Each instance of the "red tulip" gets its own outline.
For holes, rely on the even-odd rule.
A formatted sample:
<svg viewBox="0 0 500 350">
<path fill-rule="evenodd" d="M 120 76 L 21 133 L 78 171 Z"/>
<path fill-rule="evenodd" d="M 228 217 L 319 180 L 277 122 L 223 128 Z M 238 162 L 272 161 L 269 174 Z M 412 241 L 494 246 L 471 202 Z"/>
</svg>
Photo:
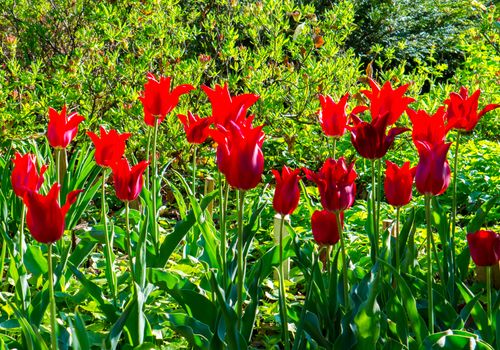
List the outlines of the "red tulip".
<svg viewBox="0 0 500 350">
<path fill-rule="evenodd" d="M 100 126 L 100 138 L 94 133 L 88 130 L 87 134 L 91 139 L 95 147 L 95 159 L 97 164 L 103 167 L 109 167 L 122 158 L 125 151 L 126 141 L 131 135 L 131 133 L 126 133 L 120 134 L 115 130 L 106 131 L 104 127 Z"/>
<path fill-rule="evenodd" d="M 212 123 L 213 119 L 211 117 L 205 118 L 201 118 L 197 115 L 193 115 L 192 113 L 188 111 L 188 116 L 179 114 L 178 117 L 183 125 L 186 136 L 188 142 L 196 144 L 201 144 L 206 140 L 209 135 L 209 128 Z"/>
<path fill-rule="evenodd" d="M 388 126 L 392 125 L 397 121 L 407 108 L 409 104 L 415 101 L 413 98 L 404 96 L 410 84 L 403 85 L 393 91 L 390 81 L 387 81 L 380 90 L 378 85 L 371 77 L 369 80 L 369 84 L 372 90 L 364 90 L 360 91 L 370 100 L 370 110 L 372 121 L 387 115 L 388 117 L 386 122 Z"/>
<path fill-rule="evenodd" d="M 65 229 L 65 217 L 70 207 L 76 200 L 77 196 L 83 190 L 77 190 L 70 192 L 67 196 L 65 204 L 61 207 L 58 201 L 60 186 L 58 183 L 54 183 L 49 192 L 46 196 L 40 194 L 33 191 L 27 191 L 24 196 L 24 202 L 27 208 L 26 223 L 34 239 L 41 243 L 53 243 L 61 238 Z"/>
<path fill-rule="evenodd" d="M 370 101 L 370 107 L 359 106 L 354 109 L 351 115 L 353 126 L 349 128 L 351 132 L 351 140 L 355 148 L 362 157 L 368 159 L 378 159 L 383 157 L 394 141 L 396 136 L 411 129 L 398 127 L 390 129 L 386 136 L 386 131 L 387 127 L 395 123 L 407 108 L 409 103 L 414 102 L 413 98 L 403 96 L 409 85 L 402 86 L 393 91 L 390 82 L 386 82 L 381 89 L 378 86 L 371 78 L 369 82 L 373 91 L 366 90 L 362 91 Z M 368 123 L 361 120 L 356 114 L 370 109 L 372 121 Z"/>
<path fill-rule="evenodd" d="M 496 265 L 500 260 L 500 235 L 492 231 L 482 230 L 473 233 L 467 234 L 467 239 L 470 251 L 470 254 L 474 262 L 478 266 L 489 266 Z"/>
<path fill-rule="evenodd" d="M 405 162 L 400 169 L 396 164 L 386 160 L 387 169 L 386 167 L 386 175 L 384 183 L 384 188 L 387 199 L 387 202 L 393 206 L 399 207 L 408 204 L 412 198 L 413 179 L 415 175 L 416 168 L 410 168 L 410 162 Z"/>
<path fill-rule="evenodd" d="M 346 165 L 344 158 L 342 157 L 337 161 L 331 158 L 327 159 L 320 171 L 316 173 L 307 169 L 304 170 L 308 179 L 313 181 L 317 184 L 320 194 L 323 208 L 331 212 L 342 211 L 352 206 L 355 200 L 356 188 L 355 180 L 357 175 L 354 169 L 354 163 Z"/>
<path fill-rule="evenodd" d="M 300 194 L 299 184 L 300 176 L 299 177 L 300 169 L 292 170 L 286 166 L 283 166 L 281 175 L 278 170 L 271 170 L 276 179 L 276 187 L 273 200 L 273 207 L 277 213 L 279 213 L 283 216 L 291 214 L 296 209 L 299 202 Z"/>
<path fill-rule="evenodd" d="M 16 152 L 13 160 L 14 166 L 11 175 L 11 182 L 14 192 L 18 197 L 23 198 L 26 192 L 31 191 L 37 192 L 40 188 L 44 180 L 43 175 L 47 168 L 47 165 L 43 165 L 40 169 L 40 174 L 37 170 L 35 156 L 31 154 L 26 154 L 22 156 L 20 153 Z"/>
<path fill-rule="evenodd" d="M 311 223 L 312 231 L 314 239 L 318 244 L 323 245 L 333 245 L 337 243 L 340 239 L 337 220 L 335 214 L 326 210 L 321 211 L 317 210 L 313 214 L 311 218 Z M 344 223 L 344 214 L 343 212 L 340 213 L 341 223 L 342 227 Z"/>
<path fill-rule="evenodd" d="M 338 103 L 335 103 L 330 96 L 325 96 L 321 95 L 319 96 L 321 107 L 319 114 L 319 119 L 320 123 L 325 135 L 335 137 L 341 137 L 344 133 L 347 126 L 347 116 L 346 112 L 347 102 L 349 98 L 349 94 L 347 93 L 342 97 Z"/>
<path fill-rule="evenodd" d="M 415 111 L 411 109 L 406 109 L 413 125 L 412 135 L 413 141 L 421 141 L 429 143 L 431 146 L 445 142 L 446 136 L 452 126 L 448 123 L 446 123 L 444 107 L 440 107 L 434 115 L 429 115 L 426 111 L 422 110 Z"/>
<path fill-rule="evenodd" d="M 119 199 L 125 202 L 135 200 L 139 195 L 142 189 L 143 183 L 143 174 L 149 163 L 148 161 L 142 161 L 131 168 L 127 159 L 123 158 L 111 165 L 113 176 L 114 184 L 116 195 Z"/>
<path fill-rule="evenodd" d="M 226 82 L 223 87 L 218 85 L 217 84 L 213 90 L 209 86 L 202 85 L 203 90 L 209 98 L 212 108 L 212 114 L 214 125 L 222 125 L 227 128 L 230 120 L 234 121 L 236 116 L 240 113 L 244 116 L 249 108 L 259 99 L 259 96 L 254 94 L 244 94 L 233 96 L 231 96 Z"/>
<path fill-rule="evenodd" d="M 54 148 L 66 148 L 76 135 L 78 131 L 78 126 L 85 118 L 79 115 L 75 112 L 67 116 L 66 113 L 66 106 L 64 106 L 60 114 L 54 108 L 49 108 L 49 120 L 47 133 L 47 137 L 50 145 Z"/>
<path fill-rule="evenodd" d="M 445 192 L 449 185 L 450 181 L 450 168 L 446 156 L 451 143 L 442 143 L 435 145 L 430 145 L 429 143 L 420 141 L 415 142 L 420 158 L 417 167 L 416 167 L 415 180 L 417 190 L 422 194 L 431 194 L 436 196 Z"/>
<path fill-rule="evenodd" d="M 447 112 L 447 118 L 449 123 L 453 123 L 453 128 L 466 131 L 472 131 L 477 124 L 479 120 L 483 115 L 492 110 L 500 107 L 500 104 L 490 104 L 485 107 L 478 113 L 478 102 L 481 91 L 478 88 L 469 98 L 467 88 L 463 87 L 462 86 L 459 93 L 452 92 L 449 98 L 444 103 L 448 105 Z"/>
<path fill-rule="evenodd" d="M 155 121 L 158 120 L 158 124 L 162 122 L 169 113 L 176 107 L 179 102 L 179 97 L 195 89 L 191 84 L 186 84 L 176 87 L 171 90 L 171 77 L 160 77 L 159 82 L 152 73 L 148 73 L 147 77 L 148 81 L 144 86 L 144 91 L 143 96 L 139 97 L 143 105 L 144 111 L 144 120 L 147 125 L 154 127 L 155 125 Z"/>
<path fill-rule="evenodd" d="M 218 129 L 212 131 L 212 137 L 218 143 L 217 152 L 217 162 L 219 170 L 224 174 L 228 182 L 232 187 L 243 190 L 247 190 L 256 187 L 260 181 L 264 168 L 264 156 L 261 148 L 264 140 L 263 125 L 253 128 L 251 124 L 252 116 L 238 125 L 234 121 L 230 121 L 227 128 L 218 124 Z"/>
</svg>

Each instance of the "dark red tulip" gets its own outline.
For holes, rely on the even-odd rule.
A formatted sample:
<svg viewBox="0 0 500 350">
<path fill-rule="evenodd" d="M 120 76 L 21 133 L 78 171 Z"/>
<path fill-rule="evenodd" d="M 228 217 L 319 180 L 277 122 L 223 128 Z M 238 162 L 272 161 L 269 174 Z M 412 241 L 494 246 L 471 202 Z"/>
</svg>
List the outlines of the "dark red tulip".
<svg viewBox="0 0 500 350">
<path fill-rule="evenodd" d="M 83 190 L 77 190 L 70 192 L 67 196 L 65 204 L 61 207 L 58 201 L 60 186 L 58 183 L 54 183 L 48 194 L 45 196 L 33 191 L 27 191 L 24 196 L 24 202 L 27 208 L 26 224 L 34 239 L 41 243 L 53 243 L 61 238 L 65 229 L 65 217 L 70 207 L 76 200 L 78 195 Z"/>
<path fill-rule="evenodd" d="M 49 108 L 49 120 L 47 133 L 47 137 L 50 145 L 54 148 L 66 148 L 76 135 L 78 131 L 78 126 L 85 118 L 79 115 L 75 112 L 68 115 L 66 113 L 66 106 L 63 106 L 62 110 L 59 114 L 54 108 Z"/>
<path fill-rule="evenodd" d="M 470 254 L 474 262 L 478 266 L 489 266 L 496 265 L 500 260 L 500 235 L 492 231 L 482 230 L 473 233 L 467 234 L 467 239 L 470 251 Z"/>
<path fill-rule="evenodd" d="M 500 107 L 500 104 L 490 104 L 486 106 L 478 113 L 478 102 L 481 91 L 478 88 L 469 98 L 467 88 L 463 87 L 462 86 L 459 93 L 452 92 L 449 98 L 445 102 L 448 106 L 446 116 L 450 124 L 452 123 L 453 128 L 465 131 L 472 131 L 475 127 L 482 116 L 492 110 Z"/>
<path fill-rule="evenodd" d="M 217 130 L 212 130 L 212 137 L 217 143 L 217 162 L 219 170 L 225 175 L 226 179 L 231 186 L 237 189 L 246 190 L 256 187 L 260 181 L 264 168 L 264 158 L 262 150 L 262 146 L 264 139 L 263 126 L 253 127 L 251 123 L 252 118 L 248 118 L 239 125 L 232 121 L 230 121 L 227 128 L 219 124 Z"/>
<path fill-rule="evenodd" d="M 324 133 L 328 136 L 337 137 L 341 137 L 344 133 L 347 126 L 347 115 L 346 110 L 347 106 L 347 102 L 349 98 L 349 94 L 347 93 L 342 97 L 338 103 L 335 103 L 330 96 L 326 96 L 320 95 L 319 98 L 321 106 L 319 113 L 319 120 Z"/>
<path fill-rule="evenodd" d="M 446 136 L 452 126 L 451 124 L 447 123 L 445 116 L 445 111 L 444 107 L 440 107 L 434 115 L 429 115 L 426 111 L 422 110 L 415 111 L 411 109 L 407 109 L 407 112 L 413 125 L 412 134 L 413 141 L 421 141 L 429 143 L 431 146 L 445 142 Z"/>
<path fill-rule="evenodd" d="M 343 157 L 337 161 L 331 158 L 327 159 L 320 171 L 316 173 L 307 169 L 304 170 L 308 179 L 313 181 L 317 184 L 320 194 L 323 208 L 331 212 L 342 211 L 352 206 L 355 200 L 356 188 L 355 180 L 357 175 L 354 169 L 354 163 L 347 165 Z"/>
<path fill-rule="evenodd" d="M 100 126 L 100 137 L 96 134 L 90 131 L 86 132 L 94 144 L 95 150 L 95 160 L 98 165 L 104 167 L 109 167 L 123 157 L 126 145 L 126 141 L 131 135 L 131 133 L 126 133 L 120 134 L 115 130 L 106 131 L 104 127 Z"/>
<path fill-rule="evenodd" d="M 143 105 L 144 111 L 144 120 L 147 125 L 154 127 L 155 125 L 155 121 L 158 120 L 158 124 L 162 122 L 169 113 L 176 107 L 179 102 L 179 97 L 194 89 L 193 85 L 187 84 L 181 85 L 171 89 L 171 77 L 160 77 L 159 82 L 152 73 L 148 73 L 147 77 L 148 81 L 144 86 L 143 96 L 139 97 Z"/>
<path fill-rule="evenodd" d="M 340 239 L 336 214 L 325 210 L 320 211 L 318 210 L 313 213 L 311 219 L 311 223 L 312 231 L 314 239 L 318 244 L 323 245 L 333 245 L 337 243 Z M 341 223 L 341 227 L 343 227 L 344 221 L 344 213 L 342 212 L 340 213 Z"/>
<path fill-rule="evenodd" d="M 127 159 L 123 158 L 111 165 L 113 176 L 114 184 L 116 195 L 119 199 L 125 202 L 135 200 L 141 192 L 144 180 L 143 178 L 143 174 L 149 163 L 148 161 L 142 161 L 131 168 Z"/>
<path fill-rule="evenodd" d="M 11 182 L 14 193 L 22 199 L 27 191 L 32 191 L 37 192 L 40 188 L 44 181 L 43 176 L 47 168 L 47 165 L 43 165 L 40 169 L 40 173 L 38 173 L 36 163 L 35 156 L 31 154 L 22 155 L 16 151 L 13 161 L 14 166 L 11 175 Z"/>
<path fill-rule="evenodd" d="M 236 116 L 241 113 L 244 117 L 247 111 L 259 98 L 259 96 L 255 94 L 244 94 L 232 96 L 230 94 L 227 83 L 223 87 L 218 85 L 217 84 L 213 90 L 209 86 L 202 85 L 203 90 L 209 98 L 212 108 L 213 125 L 222 125 L 228 129 L 228 124 L 231 120 L 235 121 Z"/>
<path fill-rule="evenodd" d="M 300 169 L 292 170 L 286 166 L 283 166 L 281 175 L 278 170 L 271 170 L 276 180 L 276 187 L 273 200 L 273 207 L 275 211 L 283 216 L 291 214 L 296 209 L 299 202 L 300 194 L 299 184 L 300 176 Z"/>
<path fill-rule="evenodd" d="M 351 132 L 351 140 L 358 153 L 364 158 L 372 160 L 382 158 L 394 141 L 395 137 L 399 134 L 411 130 L 407 128 L 397 127 L 390 129 L 386 136 L 386 130 L 388 126 L 393 125 L 407 108 L 409 103 L 414 102 L 413 98 L 403 96 L 409 85 L 405 85 L 393 90 L 391 86 L 390 82 L 386 82 L 381 89 L 378 86 L 371 78 L 369 81 L 372 90 L 364 90 L 362 91 L 370 101 L 370 107 L 359 106 L 355 108 L 351 114 L 351 119 L 354 125 L 349 128 Z M 370 109 L 371 119 L 370 123 L 362 121 L 356 114 Z"/>
<path fill-rule="evenodd" d="M 435 196 L 439 195 L 445 192 L 449 185 L 450 181 L 450 168 L 446 157 L 451 143 L 442 143 L 435 145 L 430 145 L 428 142 L 416 141 L 415 144 L 419 154 L 419 161 L 416 168 L 415 179 L 416 187 L 419 193 L 424 194 L 431 194 Z"/>
<path fill-rule="evenodd" d="M 196 144 L 200 144 L 204 142 L 208 138 L 209 134 L 209 128 L 212 123 L 213 119 L 211 117 L 205 118 L 201 118 L 197 115 L 193 115 L 192 113 L 188 111 L 188 116 L 179 114 L 178 117 L 183 125 L 186 136 L 188 142 Z"/>
<path fill-rule="evenodd" d="M 405 162 L 401 168 L 389 161 L 385 161 L 387 166 L 385 175 L 384 188 L 388 203 L 396 207 L 404 206 L 410 202 L 412 198 L 412 193 L 413 181 L 415 174 L 416 168 L 410 168 L 410 162 Z"/>
</svg>

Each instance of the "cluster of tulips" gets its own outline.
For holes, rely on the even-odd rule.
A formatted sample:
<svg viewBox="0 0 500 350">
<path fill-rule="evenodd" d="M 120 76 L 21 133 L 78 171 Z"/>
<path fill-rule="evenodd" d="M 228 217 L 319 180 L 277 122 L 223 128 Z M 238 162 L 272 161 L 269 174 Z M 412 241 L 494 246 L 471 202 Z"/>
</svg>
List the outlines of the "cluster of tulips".
<svg viewBox="0 0 500 350">
<path fill-rule="evenodd" d="M 367 106 L 356 106 L 348 113 L 349 93 L 336 102 L 329 96 L 320 96 L 319 122 L 325 134 L 333 139 L 332 158 L 328 158 L 318 171 L 284 168 L 280 171 L 272 170 L 276 180 L 273 208 L 281 217 L 279 232 L 280 286 L 280 318 L 282 324 L 287 325 L 286 294 L 283 269 L 283 228 L 286 217 L 294 212 L 299 202 L 301 172 L 318 187 L 323 210 L 315 211 L 310 219 L 314 240 L 325 248 L 341 242 L 344 308 L 349 309 L 346 242 L 343 234 L 344 214 L 355 203 L 357 175 L 354 162 L 349 162 L 343 157 L 336 158 L 336 142 L 346 131 L 350 132 L 352 144 L 360 156 L 371 161 L 371 231 L 374 235 L 370 238 L 372 255 L 375 262 L 379 253 L 380 229 L 380 205 L 383 187 L 387 202 L 396 208 L 396 237 L 399 230 L 399 209 L 411 202 L 413 185 L 425 198 L 427 224 L 428 312 L 429 330 L 434 331 L 432 289 L 433 280 L 431 254 L 433 241 L 430 214 L 431 197 L 443 194 L 451 183 L 451 173 L 447 155 L 451 143 L 445 141 L 449 130 L 457 130 L 455 158 L 452 219 L 452 242 L 454 242 L 456 215 L 456 178 L 460 133 L 472 131 L 480 118 L 489 111 L 500 106 L 491 104 L 478 111 L 479 90 L 469 96 L 466 87 L 451 95 L 433 115 L 421 109 L 416 111 L 408 107 L 415 99 L 405 96 L 408 84 L 393 89 L 389 81 L 381 87 L 370 78 L 370 90 L 361 91 L 369 102 Z M 237 231 L 237 296 L 236 311 L 240 320 L 243 316 L 245 262 L 243 258 L 243 211 L 245 192 L 256 187 L 260 183 L 264 168 L 264 156 L 262 150 L 264 139 L 263 125 L 253 126 L 254 117 L 247 112 L 259 97 L 253 93 L 231 96 L 227 85 L 214 87 L 201 86 L 213 107 L 210 117 L 200 117 L 188 111 L 186 115 L 177 115 L 183 125 L 188 143 L 200 145 L 210 138 L 217 144 L 216 163 L 228 186 L 236 190 L 238 214 Z M 106 276 L 112 296 L 116 299 L 117 285 L 114 269 L 113 237 L 108 231 L 105 189 L 106 178 L 111 172 L 117 199 L 123 200 L 126 210 L 127 244 L 132 280 L 134 267 L 128 214 L 130 202 L 137 199 L 145 182 L 150 188 L 155 217 L 158 213 L 158 194 L 161 183 L 158 176 L 157 149 L 158 126 L 178 104 L 180 96 L 194 89 L 192 85 L 171 86 L 171 78 L 148 75 L 141 99 L 144 109 L 144 122 L 150 128 L 149 141 L 152 137 L 152 152 L 148 141 L 147 159 L 131 167 L 124 155 L 127 141 L 132 135 L 100 127 L 100 136 L 90 131 L 86 132 L 95 146 L 95 161 L 102 169 L 102 221 L 105 231 Z M 52 271 L 52 244 L 62 238 L 65 228 L 65 215 L 82 190 L 71 191 L 61 206 L 60 188 L 65 176 L 66 148 L 77 134 L 79 124 L 85 119 L 76 113 L 67 114 L 65 106 L 60 113 L 50 108 L 47 135 L 49 143 L 54 149 L 57 180 L 46 195 L 39 193 L 47 166 L 43 165 L 38 171 L 34 155 L 16 153 L 12 173 L 12 184 L 15 194 L 22 199 L 27 211 L 19 232 L 19 254 L 23 254 L 25 248 L 24 219 L 34 239 L 48 245 L 48 251 L 52 336 L 52 347 L 57 348 Z M 490 267 L 500 261 L 500 235 L 491 231 L 478 231 L 467 236 L 472 257 L 476 265 Z M 385 181 L 381 181 L 381 161 L 398 135 L 410 131 L 419 156 L 419 162 L 414 168 L 407 161 L 400 167 L 387 159 Z M 219 246 L 223 269 L 223 285 L 228 284 L 227 261 L 227 246 L 224 197 L 222 176 L 219 176 L 221 241 Z M 148 239 L 158 255 L 161 241 L 157 219 L 151 224 Z M 409 115 L 413 129 L 394 126 L 405 111 Z M 196 196 L 196 145 L 193 156 L 193 185 L 191 195 Z M 285 348 L 289 348 L 288 326 L 282 328 Z M 154 174 L 149 182 L 149 167 L 150 163 Z M 136 288 L 140 281 L 132 281 L 132 289 Z M 370 114 L 370 122 L 363 120 L 365 114 Z M 400 255 L 396 250 L 396 262 Z"/>
</svg>

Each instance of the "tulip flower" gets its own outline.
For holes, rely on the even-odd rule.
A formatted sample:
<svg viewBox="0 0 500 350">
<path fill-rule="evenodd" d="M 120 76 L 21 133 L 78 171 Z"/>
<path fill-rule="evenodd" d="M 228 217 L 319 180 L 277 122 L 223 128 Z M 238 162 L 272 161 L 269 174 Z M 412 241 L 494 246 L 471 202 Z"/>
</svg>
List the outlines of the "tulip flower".
<svg viewBox="0 0 500 350">
<path fill-rule="evenodd" d="M 147 77 L 148 81 L 144 86 L 143 96 L 139 97 L 143 105 L 144 113 L 144 120 L 147 125 L 154 127 L 155 125 L 155 121 L 158 120 L 158 124 L 164 120 L 168 113 L 172 111 L 177 105 L 179 102 L 179 97 L 194 89 L 193 85 L 187 84 L 181 85 L 171 89 L 171 77 L 160 77 L 159 82 L 152 73 L 148 73 Z"/>
<path fill-rule="evenodd" d="M 420 158 L 417 167 L 416 167 L 415 180 L 417 190 L 422 194 L 427 194 L 436 196 L 445 192 L 449 185 L 450 181 L 450 168 L 446 157 L 451 143 L 441 143 L 436 145 L 432 145 L 427 142 L 417 141 L 415 142 Z"/>
<path fill-rule="evenodd" d="M 347 102 L 349 98 L 349 94 L 347 93 L 342 97 L 338 103 L 335 103 L 330 96 L 326 96 L 320 95 L 319 98 L 321 106 L 319 113 L 319 119 L 320 123 L 325 135 L 334 137 L 338 138 L 343 135 L 347 126 L 347 116 L 346 112 Z"/>
<path fill-rule="evenodd" d="M 67 115 L 66 106 L 63 106 L 62 110 L 59 114 L 54 108 L 49 108 L 49 121 L 48 125 L 47 136 L 49 143 L 53 148 L 60 149 L 66 148 L 76 135 L 78 131 L 78 126 L 85 118 L 79 115 L 75 112 Z"/>
<path fill-rule="evenodd" d="M 500 107 L 500 104 L 490 104 L 486 106 L 478 113 L 478 102 L 481 91 L 478 89 L 469 97 L 467 88 L 462 86 L 459 93 L 451 92 L 449 99 L 445 100 L 445 102 L 448 106 L 446 113 L 447 118 L 449 123 L 453 123 L 453 128 L 468 132 L 473 130 L 482 116 L 490 111 Z"/>
<path fill-rule="evenodd" d="M 125 151 L 126 141 L 131 135 L 131 133 L 126 133 L 120 134 L 115 130 L 106 131 L 104 127 L 100 126 L 100 137 L 96 134 L 90 131 L 86 133 L 91 139 L 95 147 L 95 160 L 98 165 L 104 167 L 109 167 L 122 158 Z"/>
<path fill-rule="evenodd" d="M 197 115 L 193 115 L 189 110 L 187 116 L 179 114 L 178 117 L 183 125 L 184 129 L 188 142 L 196 144 L 200 144 L 204 142 L 208 138 L 209 134 L 209 128 L 212 123 L 213 119 L 211 117 L 205 118 L 201 118 Z"/>
<path fill-rule="evenodd" d="M 65 229 L 65 217 L 70 207 L 76 200 L 78 195 L 83 190 L 77 190 L 70 192 L 67 196 L 65 204 L 61 207 L 58 201 L 60 186 L 58 183 L 54 183 L 47 195 L 43 195 L 33 191 L 27 191 L 24 196 L 24 202 L 27 208 L 27 215 L 26 219 L 27 225 L 34 239 L 41 243 L 45 243 L 49 244 L 55 242 L 61 238 Z"/>
<path fill-rule="evenodd" d="M 416 168 L 410 168 L 410 162 L 405 162 L 401 168 L 389 161 L 386 161 L 387 168 L 386 169 L 386 175 L 384 183 L 384 188 L 388 203 L 396 207 L 404 206 L 410 202 L 412 198 L 413 179 L 415 175 Z"/>
<path fill-rule="evenodd" d="M 354 169 L 354 163 L 347 165 L 343 157 L 337 161 L 331 158 L 327 159 L 320 171 L 316 173 L 307 169 L 304 170 L 308 179 L 313 181 L 317 184 L 320 194 L 323 208 L 332 212 L 340 212 L 352 206 L 355 200 L 356 188 L 355 180 L 357 175 Z"/>
<path fill-rule="evenodd" d="M 300 194 L 299 184 L 300 176 L 299 177 L 300 169 L 292 170 L 286 166 L 283 166 L 281 175 L 278 170 L 271 170 L 276 179 L 276 187 L 273 200 L 273 207 L 275 211 L 283 216 L 291 214 L 296 209 L 299 202 Z"/>
<path fill-rule="evenodd" d="M 474 262 L 478 266 L 491 266 L 497 264 L 500 260 L 500 235 L 492 231 L 485 230 L 481 230 L 474 233 L 467 234 L 467 239 L 470 251 L 470 254 Z"/>
<path fill-rule="evenodd" d="M 245 115 L 247 111 L 259 98 L 259 96 L 255 94 L 244 94 L 232 96 L 230 94 L 227 83 L 224 86 L 216 85 L 214 89 L 204 85 L 201 87 L 208 97 L 212 107 L 212 114 L 214 125 L 221 125 L 227 128 L 230 121 L 234 121 L 236 116 L 241 113 Z"/>
<path fill-rule="evenodd" d="M 43 177 L 48 165 L 44 165 L 40 168 L 40 172 L 37 171 L 35 156 L 31 154 L 22 155 L 16 151 L 13 161 L 14 166 L 11 175 L 11 181 L 12 187 L 16 196 L 23 198 L 27 191 L 32 191 L 37 192 L 40 188 L 44 181 Z"/>
<path fill-rule="evenodd" d="M 122 158 L 111 166 L 113 177 L 116 195 L 121 201 L 127 202 L 135 200 L 139 195 L 142 189 L 143 183 L 144 183 L 143 174 L 149 163 L 148 161 L 142 161 L 131 168 L 127 158 Z"/>
<path fill-rule="evenodd" d="M 318 244 L 323 245 L 333 245 L 337 243 L 340 238 L 338 226 L 337 219 L 335 214 L 326 210 L 321 210 L 323 211 L 316 210 L 313 214 L 311 218 L 311 226 L 314 239 Z M 340 215 L 341 219 L 341 226 L 345 225 L 344 224 L 344 215 L 342 211 Z"/>
<path fill-rule="evenodd" d="M 263 126 L 254 127 L 247 121 L 252 119 L 251 117 L 239 125 L 230 120 L 227 128 L 219 124 L 217 130 L 212 131 L 212 137 L 217 143 L 217 164 L 219 169 L 225 176 L 229 184 L 236 189 L 245 190 L 251 189 L 257 186 L 261 179 L 264 168 L 264 158 L 262 150 L 262 146 L 264 139 Z"/>
<path fill-rule="evenodd" d="M 444 107 L 440 107 L 433 115 L 429 115 L 426 111 L 422 110 L 415 111 L 411 109 L 407 109 L 407 112 L 413 125 L 412 136 L 413 141 L 421 141 L 429 143 L 431 146 L 445 142 L 446 136 L 452 127 L 451 123 L 448 123 L 445 117 L 446 113 Z"/>
</svg>

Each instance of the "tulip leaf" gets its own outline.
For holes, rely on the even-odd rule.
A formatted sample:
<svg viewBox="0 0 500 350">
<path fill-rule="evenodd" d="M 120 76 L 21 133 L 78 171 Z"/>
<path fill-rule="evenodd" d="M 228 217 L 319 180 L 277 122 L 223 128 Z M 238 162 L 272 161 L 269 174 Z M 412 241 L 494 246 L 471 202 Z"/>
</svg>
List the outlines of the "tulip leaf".
<svg viewBox="0 0 500 350">
<path fill-rule="evenodd" d="M 491 346 L 483 341 L 476 335 L 465 331 L 455 330 L 450 330 L 433 334 L 427 337 L 420 348 L 421 350 L 432 349 L 438 349 L 453 350 L 460 349 L 483 350 L 494 350 Z"/>
<path fill-rule="evenodd" d="M 44 256 L 39 245 L 29 245 L 24 256 L 24 264 L 27 270 L 36 276 L 39 276 L 47 273 L 48 269 L 47 260 Z"/>
<path fill-rule="evenodd" d="M 474 303 L 472 309 L 471 314 L 473 317 L 478 330 L 479 330 L 481 335 L 483 339 L 489 339 L 491 335 L 490 332 L 490 327 L 488 327 L 488 321 L 486 313 L 479 303 Z M 460 292 L 466 303 L 471 302 L 475 297 L 472 291 L 468 289 L 464 282 L 460 281 L 457 285 Z"/>
<path fill-rule="evenodd" d="M 209 341 L 213 335 L 208 326 L 202 322 L 196 319 L 185 314 L 179 313 L 168 313 L 167 316 L 167 324 L 175 331 L 182 335 L 189 343 L 193 348 L 200 349 L 209 349 Z"/>
<path fill-rule="evenodd" d="M 468 224 L 467 227 L 467 233 L 473 233 L 479 231 L 486 219 L 489 212 L 494 206 L 497 202 L 500 196 L 498 194 L 493 196 L 477 210 L 476 214 Z"/>
<path fill-rule="evenodd" d="M 88 335 L 86 330 L 84 321 L 83 321 L 78 312 L 76 312 L 74 318 L 74 324 L 71 320 L 71 318 L 68 318 L 70 333 L 71 331 L 72 343 L 72 348 L 76 350 L 85 349 L 91 349 Z"/>
</svg>

